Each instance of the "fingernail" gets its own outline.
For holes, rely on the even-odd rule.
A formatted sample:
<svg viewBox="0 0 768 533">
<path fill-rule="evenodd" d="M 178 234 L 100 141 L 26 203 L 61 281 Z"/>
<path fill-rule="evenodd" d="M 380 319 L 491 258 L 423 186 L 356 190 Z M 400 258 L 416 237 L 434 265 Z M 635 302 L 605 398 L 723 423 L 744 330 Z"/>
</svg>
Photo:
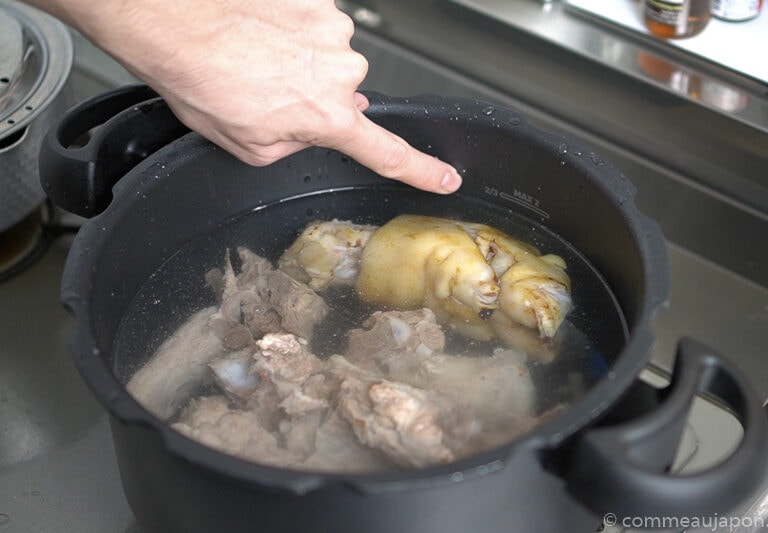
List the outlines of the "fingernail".
<svg viewBox="0 0 768 533">
<path fill-rule="evenodd" d="M 441 181 L 440 185 L 443 190 L 448 193 L 454 192 L 460 187 L 462 183 L 462 179 L 456 170 L 452 168 L 452 170 L 446 173 Z"/>
</svg>

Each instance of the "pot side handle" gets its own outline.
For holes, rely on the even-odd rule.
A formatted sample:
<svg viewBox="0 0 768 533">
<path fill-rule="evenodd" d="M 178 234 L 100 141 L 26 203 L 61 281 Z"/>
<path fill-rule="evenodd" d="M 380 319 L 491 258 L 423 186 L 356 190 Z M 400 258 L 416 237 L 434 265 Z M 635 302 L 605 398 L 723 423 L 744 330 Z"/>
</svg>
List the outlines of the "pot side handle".
<svg viewBox="0 0 768 533">
<path fill-rule="evenodd" d="M 734 508 L 763 484 L 768 467 L 768 420 L 758 397 L 739 370 L 707 347 L 693 340 L 685 338 L 679 341 L 672 383 L 665 391 L 666 396 L 655 410 L 636 419 L 616 426 L 597 427 L 587 431 L 576 444 L 566 476 L 569 491 L 592 510 L 605 516 L 609 514 L 620 524 L 622 518 L 655 518 L 707 516 Z M 731 455 L 722 462 L 703 471 L 680 475 L 668 473 L 669 460 L 663 459 L 671 448 L 674 454 L 685 424 L 692 400 L 697 393 L 706 393 L 729 408 L 740 420 L 744 430 L 742 441 Z"/>
<path fill-rule="evenodd" d="M 136 83 L 87 99 L 66 112 L 62 118 L 52 125 L 42 142 L 39 157 L 39 164 L 41 185 L 50 199 L 61 208 L 84 217 L 93 217 L 105 209 L 112 200 L 112 187 L 128 171 L 163 146 L 187 133 L 189 129 L 176 118 L 164 100 L 146 85 Z"/>
</svg>

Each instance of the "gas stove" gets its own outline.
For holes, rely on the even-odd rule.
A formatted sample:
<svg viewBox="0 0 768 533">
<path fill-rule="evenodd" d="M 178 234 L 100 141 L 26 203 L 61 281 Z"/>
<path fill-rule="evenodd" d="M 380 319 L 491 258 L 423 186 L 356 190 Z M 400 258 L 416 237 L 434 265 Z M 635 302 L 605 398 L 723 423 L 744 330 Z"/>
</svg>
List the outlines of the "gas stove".
<svg viewBox="0 0 768 533">
<path fill-rule="evenodd" d="M 75 322 L 59 302 L 59 287 L 64 261 L 80 220 L 42 207 L 34 218 L 31 241 L 16 252 L 0 285 L 0 484 L 0 532 L 140 533 L 121 488 L 106 414 L 81 381 L 71 361 L 67 345 Z M 728 355 L 749 373 L 763 398 L 768 397 L 768 364 L 762 360 L 768 341 L 768 289 L 670 241 L 668 245 L 672 282 L 671 304 L 655 323 L 657 343 L 653 358 L 642 379 L 658 387 L 666 384 L 677 339 L 685 334 L 716 341 L 717 348 L 729 347 Z M 735 418 L 718 406 L 700 397 L 694 404 L 674 469 L 684 473 L 704 468 L 727 456 L 739 441 L 741 429 Z M 460 89 L 485 99 L 494 95 L 463 86 L 455 79 L 430 82 L 428 64 L 362 30 L 356 37 L 356 47 L 364 50 L 372 65 L 368 85 L 396 95 L 398 88 L 386 86 L 394 79 L 426 79 L 421 90 Z M 71 82 L 79 99 L 132 79 L 82 40 L 76 41 L 79 57 Z M 731 512 L 727 528 L 688 527 L 687 531 L 759 531 L 764 521 L 768 527 L 768 485 L 740 508 Z M 415 76 L 388 76 L 393 62 L 401 69 L 417 69 Z M 607 516 L 603 531 L 626 531 L 622 524 L 613 524 Z M 436 67 L 430 76 L 448 76 L 445 71 Z"/>
</svg>

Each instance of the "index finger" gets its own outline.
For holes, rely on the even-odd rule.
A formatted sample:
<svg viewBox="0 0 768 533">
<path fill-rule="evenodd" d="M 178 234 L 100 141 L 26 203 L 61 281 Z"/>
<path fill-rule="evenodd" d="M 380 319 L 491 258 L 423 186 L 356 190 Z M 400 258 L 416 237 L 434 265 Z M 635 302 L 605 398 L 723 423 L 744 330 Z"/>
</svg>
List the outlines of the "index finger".
<svg viewBox="0 0 768 533">
<path fill-rule="evenodd" d="M 454 167 L 447 163 L 413 148 L 405 140 L 373 122 L 360 112 L 353 131 L 346 142 L 334 147 L 384 177 L 401 181 L 422 190 L 443 194 L 455 192 L 461 185 L 462 179 Z"/>
</svg>

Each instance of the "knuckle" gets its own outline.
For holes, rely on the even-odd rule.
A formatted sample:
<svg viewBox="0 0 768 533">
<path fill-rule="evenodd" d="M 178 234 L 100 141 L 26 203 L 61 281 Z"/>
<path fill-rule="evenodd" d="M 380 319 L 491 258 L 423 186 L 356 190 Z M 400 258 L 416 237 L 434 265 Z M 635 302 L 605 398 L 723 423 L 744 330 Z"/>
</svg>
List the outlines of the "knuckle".
<svg viewBox="0 0 768 533">
<path fill-rule="evenodd" d="M 410 152 L 407 144 L 403 141 L 398 139 L 388 148 L 383 157 L 381 164 L 381 174 L 387 177 L 400 177 L 408 164 Z"/>
<path fill-rule="evenodd" d="M 260 145 L 256 146 L 250 145 L 242 158 L 247 163 L 254 166 L 266 166 L 271 164 L 282 158 L 285 154 L 285 152 L 279 145 L 275 144 L 276 145 L 262 146 Z"/>
<path fill-rule="evenodd" d="M 323 113 L 322 121 L 328 133 L 337 138 L 338 143 L 343 144 L 352 140 L 357 129 L 359 117 L 351 110 L 340 110 L 336 109 L 336 112 L 327 112 Z"/>
<path fill-rule="evenodd" d="M 369 68 L 369 64 L 366 58 L 362 54 L 353 51 L 351 57 L 352 67 L 353 71 L 357 73 L 357 78 L 360 83 L 367 75 Z"/>
<path fill-rule="evenodd" d="M 266 161 L 266 164 L 270 164 L 286 156 L 288 152 L 281 144 L 275 144 L 267 147 L 263 147 L 259 150 L 258 155 L 262 161 Z"/>
<path fill-rule="evenodd" d="M 355 30 L 354 22 L 350 16 L 341 11 L 337 11 L 338 15 L 337 29 L 339 35 L 347 39 L 351 39 L 354 34 Z"/>
</svg>

